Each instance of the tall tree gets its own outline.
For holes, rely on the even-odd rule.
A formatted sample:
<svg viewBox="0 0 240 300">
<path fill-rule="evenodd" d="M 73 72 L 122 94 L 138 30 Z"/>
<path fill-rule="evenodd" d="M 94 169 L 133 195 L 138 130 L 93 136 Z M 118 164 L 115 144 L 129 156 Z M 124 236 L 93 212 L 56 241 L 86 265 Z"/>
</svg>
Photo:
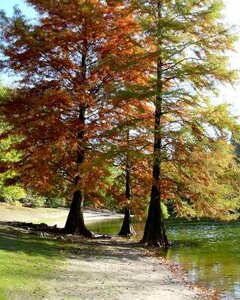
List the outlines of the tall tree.
<svg viewBox="0 0 240 300">
<path fill-rule="evenodd" d="M 21 176 L 21 181 L 27 186 L 33 187 L 41 193 L 51 189 L 62 180 L 68 181 L 73 194 L 69 215 L 64 230 L 69 233 L 79 233 L 89 237 L 93 234 L 85 227 L 81 209 L 83 193 L 89 193 L 85 185 L 87 174 L 92 174 L 93 164 L 101 152 L 96 146 L 100 143 L 99 139 L 108 125 L 106 118 L 110 118 L 112 106 L 108 101 L 107 91 L 111 92 L 111 83 L 124 81 L 126 76 L 122 71 L 127 72 L 126 59 L 129 55 L 133 55 L 131 33 L 135 31 L 135 24 L 129 7 L 125 5 L 123 1 L 109 1 L 105 2 L 96 0 L 84 1 L 75 0 L 62 2 L 59 6 L 59 1 L 35 0 L 27 0 L 28 4 L 32 5 L 40 15 L 37 24 L 30 23 L 22 16 L 20 11 L 16 9 L 13 18 L 7 18 L 3 13 L 1 19 L 2 29 L 1 33 L 2 41 L 1 48 L 4 56 L 1 60 L 1 67 L 13 71 L 21 76 L 19 88 L 8 102 L 1 108 L 12 127 L 12 132 L 23 136 L 23 140 L 15 146 L 24 153 L 23 159 L 16 167 Z"/>
<path fill-rule="evenodd" d="M 118 170 L 118 174 L 115 177 L 115 184 L 108 188 L 108 193 L 117 200 L 118 199 L 119 205 L 124 208 L 124 217 L 122 226 L 119 235 L 124 236 L 135 234 L 131 224 L 130 210 L 134 210 L 134 213 L 142 214 L 144 213 L 137 208 L 145 208 L 146 194 L 150 191 L 146 191 L 145 182 L 139 178 L 146 173 L 146 165 L 144 166 L 146 159 L 143 151 L 147 149 L 147 135 L 145 121 L 149 113 L 145 106 L 145 102 L 126 96 L 126 88 L 123 84 L 121 90 L 115 89 L 114 102 L 116 105 L 113 110 L 115 115 L 111 122 L 111 129 L 107 137 L 106 143 L 109 147 L 108 152 L 111 157 L 111 163 Z M 143 76 L 138 74 L 136 82 Z"/>
<path fill-rule="evenodd" d="M 163 190 L 165 173 L 165 163 L 173 158 L 172 153 L 177 150 L 180 145 L 182 149 L 187 148 L 187 139 L 182 139 L 181 133 L 187 125 L 188 129 L 188 135 L 189 140 L 192 135 L 197 142 L 210 143 L 218 139 L 218 135 L 210 137 L 208 133 L 218 125 L 197 117 L 196 111 L 209 107 L 209 97 L 216 92 L 216 88 L 219 83 L 230 82 L 235 78 L 235 74 L 228 67 L 226 51 L 232 49 L 235 38 L 228 30 L 221 20 L 222 1 L 215 0 L 209 1 L 188 0 L 184 1 L 152 0 L 146 1 L 136 0 L 135 3 L 138 17 L 144 31 L 139 38 L 139 42 L 145 50 L 145 57 L 141 60 L 146 67 L 145 74 L 149 75 L 144 87 L 135 85 L 135 91 L 139 93 L 139 97 L 148 98 L 155 110 L 152 129 L 153 139 L 153 152 L 152 161 L 153 167 L 151 196 L 148 215 L 142 242 L 151 245 L 165 247 L 169 245 L 165 230 L 161 213 L 161 202 L 164 198 Z M 224 125 L 219 131 L 224 132 Z M 224 123 L 228 128 L 228 120 Z M 200 158 L 198 164 L 202 163 Z"/>
<path fill-rule="evenodd" d="M 124 218 L 120 231 L 117 235 L 124 236 L 129 236 L 134 234 L 134 232 L 131 223 L 131 213 L 130 209 L 131 195 L 131 165 L 129 152 L 130 148 L 130 132 L 129 128 L 127 128 L 126 137 L 126 144 L 125 163 L 125 189 L 126 203 L 124 209 Z"/>
</svg>

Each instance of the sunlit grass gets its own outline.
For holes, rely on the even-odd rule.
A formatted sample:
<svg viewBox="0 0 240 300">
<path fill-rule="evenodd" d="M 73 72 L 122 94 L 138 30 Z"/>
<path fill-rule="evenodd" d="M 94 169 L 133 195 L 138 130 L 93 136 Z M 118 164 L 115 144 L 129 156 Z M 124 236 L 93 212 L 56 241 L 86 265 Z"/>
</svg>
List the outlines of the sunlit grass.
<svg viewBox="0 0 240 300">
<path fill-rule="evenodd" d="M 63 256 L 59 250 L 57 243 L 36 237 L 37 238 L 26 236 L 13 234 L 9 231 L 0 232 L 0 300 L 21 299 L 35 299 L 41 297 L 47 296 L 49 290 L 48 283 L 53 277 L 57 277 L 55 270 L 58 262 L 63 259 Z"/>
</svg>

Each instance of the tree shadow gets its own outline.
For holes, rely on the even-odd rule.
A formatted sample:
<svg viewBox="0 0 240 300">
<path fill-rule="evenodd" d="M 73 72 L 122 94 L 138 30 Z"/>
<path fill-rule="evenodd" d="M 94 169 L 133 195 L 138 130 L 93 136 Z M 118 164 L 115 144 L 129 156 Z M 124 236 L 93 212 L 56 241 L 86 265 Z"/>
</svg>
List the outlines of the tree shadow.
<svg viewBox="0 0 240 300">
<path fill-rule="evenodd" d="M 38 238 L 30 235 L 24 234 L 17 234 L 6 229 L 4 230 L 0 229 L 0 250 L 12 252 L 23 252 L 27 254 L 28 255 L 34 256 L 57 257 L 57 249 L 56 244 L 47 239 L 41 239 L 39 236 Z"/>
<path fill-rule="evenodd" d="M 115 240 L 111 241 L 101 240 L 88 240 L 81 244 L 81 246 L 79 249 L 79 245 L 73 244 L 70 250 L 71 254 L 71 258 L 76 259 L 80 259 L 78 258 L 84 259 L 88 261 L 93 261 L 97 258 L 111 259 L 115 259 L 118 261 L 125 261 L 126 259 L 132 261 L 137 261 L 144 255 L 143 248 L 139 243 L 135 243 L 129 242 L 122 240 L 115 241 Z"/>
<path fill-rule="evenodd" d="M 46 236 L 32 235 L 40 232 L 34 232 L 26 230 L 22 230 L 24 226 L 18 227 L 19 222 L 0 222 L 0 250 L 12 252 L 22 252 L 32 256 L 43 256 L 51 258 L 57 258 L 64 254 L 68 257 L 68 256 L 75 259 L 81 258 L 79 259 L 93 260 L 97 257 L 105 257 L 111 259 L 123 260 L 128 259 L 136 261 L 141 253 L 142 245 L 135 242 L 129 242 L 128 240 L 120 239 L 116 240 L 102 239 L 85 239 L 79 236 L 73 237 L 63 236 L 59 233 L 45 237 Z"/>
</svg>

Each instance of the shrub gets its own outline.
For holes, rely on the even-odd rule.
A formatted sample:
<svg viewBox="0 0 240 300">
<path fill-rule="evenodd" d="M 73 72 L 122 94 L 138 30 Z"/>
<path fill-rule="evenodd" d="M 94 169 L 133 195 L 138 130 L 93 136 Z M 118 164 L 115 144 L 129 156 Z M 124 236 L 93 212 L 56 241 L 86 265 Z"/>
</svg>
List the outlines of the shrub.
<svg viewBox="0 0 240 300">
<path fill-rule="evenodd" d="M 66 206 L 66 202 L 65 198 L 59 195 L 57 196 L 49 196 L 47 195 L 46 199 L 46 203 L 45 203 L 47 207 L 53 208 L 64 207 Z"/>
<path fill-rule="evenodd" d="M 21 187 L 17 185 L 15 185 L 11 186 L 3 187 L 2 191 L 1 196 L 5 202 L 15 205 L 20 205 L 20 200 L 26 197 L 26 193 L 24 189 Z"/>
<path fill-rule="evenodd" d="M 41 207 L 45 206 L 46 201 L 46 197 L 39 195 L 30 191 L 28 191 L 26 197 L 22 199 L 21 198 L 21 203 L 26 206 L 33 207 Z"/>
</svg>

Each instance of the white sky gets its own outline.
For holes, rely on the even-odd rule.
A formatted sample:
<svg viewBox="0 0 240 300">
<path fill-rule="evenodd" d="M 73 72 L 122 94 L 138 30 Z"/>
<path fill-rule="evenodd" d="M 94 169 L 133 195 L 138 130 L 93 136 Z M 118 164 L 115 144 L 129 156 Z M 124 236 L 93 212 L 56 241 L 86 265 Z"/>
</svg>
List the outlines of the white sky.
<svg viewBox="0 0 240 300">
<path fill-rule="evenodd" d="M 219 102 L 223 102 L 231 104 L 233 108 L 232 111 L 240 116 L 240 78 L 239 83 L 233 88 L 230 86 L 221 86 L 220 91 Z M 236 32 L 239 36 L 239 40 L 240 38 L 240 0 L 224 0 L 225 4 L 225 11 L 226 21 L 230 24 L 236 26 Z M 34 15 L 32 8 L 27 7 L 23 0 L 0 0 L 0 10 L 2 9 L 6 11 L 10 16 L 12 13 L 12 8 L 17 4 L 22 11 L 28 16 L 33 17 Z M 240 68 L 240 41 L 236 45 L 236 53 L 231 53 L 230 60 L 231 63 L 234 68 Z M 13 78 L 9 78 L 9 77 L 5 75 L 1 75 L 1 80 L 4 85 L 8 85 L 13 82 Z"/>
<path fill-rule="evenodd" d="M 231 66 L 235 69 L 240 69 L 240 0 L 223 0 L 225 4 L 224 14 L 225 16 L 226 22 L 230 25 L 234 27 L 234 32 L 239 36 L 239 40 L 235 46 L 235 53 L 231 52 L 229 57 Z M 232 108 L 231 111 L 236 115 L 240 117 L 240 78 L 239 79 L 239 83 L 236 83 L 233 88 L 231 85 L 223 85 L 218 87 L 220 92 L 219 97 L 214 103 L 226 103 L 230 104 Z M 240 76 L 240 71 L 238 75 Z"/>
<path fill-rule="evenodd" d="M 226 20 L 229 24 L 234 25 L 236 34 L 239 36 L 239 42 L 237 42 L 235 47 L 236 51 L 235 53 L 231 53 L 230 60 L 232 66 L 240 70 L 240 1 L 238 0 L 225 0 L 225 14 Z M 230 86 L 221 86 L 220 89 L 220 97 L 219 101 L 231 104 L 232 106 L 232 110 L 235 114 L 240 115 L 240 78 L 239 80 L 239 84 L 235 84 L 234 88 Z"/>
</svg>

